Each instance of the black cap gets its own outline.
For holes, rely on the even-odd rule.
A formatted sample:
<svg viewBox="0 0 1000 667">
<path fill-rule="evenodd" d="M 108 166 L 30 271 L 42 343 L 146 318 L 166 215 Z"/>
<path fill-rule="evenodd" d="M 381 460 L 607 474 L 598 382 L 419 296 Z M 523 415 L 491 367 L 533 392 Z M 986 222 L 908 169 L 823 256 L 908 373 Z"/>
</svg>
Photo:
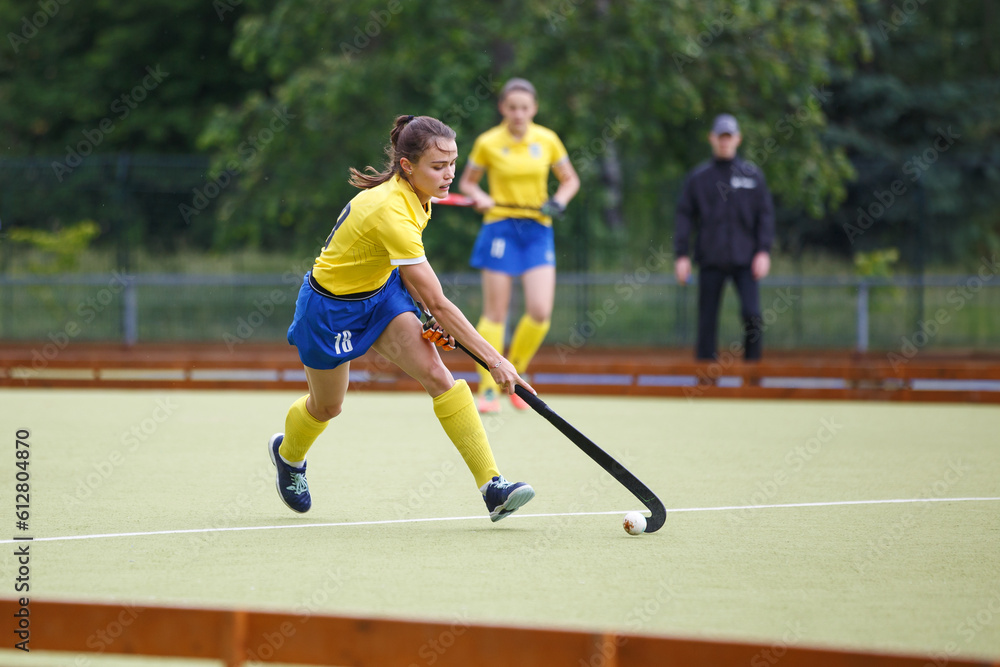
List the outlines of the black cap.
<svg viewBox="0 0 1000 667">
<path fill-rule="evenodd" d="M 712 127 L 712 133 L 717 135 L 728 134 L 732 135 L 739 134 L 739 127 L 736 118 L 729 114 L 720 114 L 714 119 Z"/>
</svg>

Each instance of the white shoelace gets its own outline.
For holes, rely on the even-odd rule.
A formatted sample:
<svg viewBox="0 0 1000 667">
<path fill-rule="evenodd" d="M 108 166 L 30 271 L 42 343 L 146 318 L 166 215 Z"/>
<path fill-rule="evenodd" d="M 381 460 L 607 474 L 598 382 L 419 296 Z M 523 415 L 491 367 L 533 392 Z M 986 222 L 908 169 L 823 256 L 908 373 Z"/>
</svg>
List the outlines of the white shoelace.
<svg viewBox="0 0 1000 667">
<path fill-rule="evenodd" d="M 291 477 L 294 484 L 285 488 L 292 491 L 296 494 L 299 495 L 308 491 L 308 485 L 304 473 L 292 473 Z"/>
</svg>

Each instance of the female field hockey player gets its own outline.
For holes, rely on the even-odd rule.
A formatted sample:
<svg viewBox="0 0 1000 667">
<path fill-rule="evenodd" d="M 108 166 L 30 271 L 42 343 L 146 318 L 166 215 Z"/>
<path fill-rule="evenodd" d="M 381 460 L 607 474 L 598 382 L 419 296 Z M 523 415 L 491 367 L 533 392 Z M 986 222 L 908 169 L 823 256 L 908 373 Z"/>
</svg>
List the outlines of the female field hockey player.
<svg viewBox="0 0 1000 667">
<path fill-rule="evenodd" d="M 270 437 L 268 452 L 277 470 L 276 485 L 280 497 L 290 509 L 302 513 L 310 509 L 311 499 L 306 478 L 306 455 L 312 444 L 341 409 L 348 386 L 350 361 L 372 348 L 421 383 L 433 400 L 434 413 L 472 472 L 494 523 L 535 497 L 529 484 L 508 482 L 500 475 L 470 389 L 464 380 L 456 381 L 442 362 L 435 344 L 454 350 L 455 337 L 489 365 L 492 380 L 511 393 L 517 383 L 534 391 L 444 295 L 439 281 L 425 256 L 421 235 L 430 217 L 430 198 L 446 196 L 455 175 L 457 152 L 454 130 L 432 117 L 398 116 L 386 149 L 389 159 L 383 171 L 351 169 L 351 184 L 362 190 L 342 211 L 311 271 L 304 276 L 287 339 L 296 347 L 304 366 L 310 392 L 292 405 L 287 414 L 284 432 Z M 424 331 L 413 298 L 425 305 L 438 324 Z"/>
<path fill-rule="evenodd" d="M 473 199 L 476 210 L 484 212 L 484 222 L 473 249 L 470 265 L 482 270 L 483 312 L 477 328 L 482 337 L 502 352 L 514 276 L 520 276 L 524 289 L 525 311 L 516 328 L 510 344 L 509 357 L 518 373 L 524 373 L 548 332 L 555 294 L 555 260 L 552 216 L 562 216 L 567 205 L 579 190 L 579 180 L 562 143 L 555 133 L 532 122 L 538 109 L 536 93 L 532 83 L 515 77 L 504 84 L 499 97 L 499 109 L 504 121 L 477 137 L 459 185 L 460 191 Z M 497 386 L 485 371 L 480 371 L 477 405 L 481 413 L 499 412 L 500 408 Z M 560 185 L 550 199 L 547 195 L 549 169 L 555 173 Z M 514 393 L 509 394 L 514 408 L 527 409 L 528 405 Z M 489 194 L 478 185 L 484 172 L 488 172 Z"/>
</svg>

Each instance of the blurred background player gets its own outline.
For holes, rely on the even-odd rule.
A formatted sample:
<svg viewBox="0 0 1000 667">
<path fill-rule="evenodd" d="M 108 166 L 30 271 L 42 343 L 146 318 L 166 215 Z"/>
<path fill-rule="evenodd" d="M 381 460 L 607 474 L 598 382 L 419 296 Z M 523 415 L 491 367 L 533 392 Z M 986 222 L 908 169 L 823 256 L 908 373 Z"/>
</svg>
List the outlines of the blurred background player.
<svg viewBox="0 0 1000 667">
<path fill-rule="evenodd" d="M 501 89 L 498 106 L 503 119 L 499 125 L 481 134 L 476 140 L 459 184 L 460 191 L 473 199 L 476 210 L 484 213 L 483 225 L 472 251 L 470 266 L 482 270 L 483 312 L 476 329 L 497 350 L 502 351 L 514 276 L 520 276 L 524 291 L 525 311 L 514 332 L 509 349 L 509 357 L 518 373 L 524 373 L 548 332 L 555 294 L 555 259 L 552 217 L 560 217 L 579 189 L 580 182 L 561 141 L 553 131 L 532 123 L 538 109 L 535 88 L 526 79 L 512 78 Z M 477 404 L 480 412 L 497 412 L 501 409 L 496 385 L 484 370 L 480 370 Z M 548 177 L 551 169 L 560 183 L 554 194 L 548 197 Z M 514 394 L 510 394 L 511 403 L 518 409 L 528 409 L 527 404 Z M 484 173 L 488 174 L 489 194 L 478 185 Z"/>
<path fill-rule="evenodd" d="M 732 279 L 739 294 L 744 332 L 744 355 L 747 360 L 759 360 L 762 353 L 762 324 L 758 282 L 768 274 L 770 267 L 770 251 L 774 236 L 774 212 L 772 200 L 762 172 L 757 166 L 741 159 L 736 155 L 741 139 L 738 123 L 732 115 L 722 114 L 716 117 L 708 137 L 714 159 L 698 166 L 687 175 L 677 206 L 675 222 L 675 274 L 679 283 L 686 284 L 691 275 L 690 232 L 697 227 L 694 257 L 699 269 L 696 359 L 715 360 L 717 350 L 717 327 L 722 294 L 726 279 Z"/>
<path fill-rule="evenodd" d="M 509 483 L 500 475 L 470 389 L 464 380 L 456 381 L 441 360 L 434 343 L 454 349 L 454 335 L 489 365 L 491 380 L 510 393 L 517 383 L 532 389 L 447 298 L 423 251 L 422 233 L 429 220 L 431 196 L 445 197 L 453 180 L 458 153 L 453 129 L 431 117 L 399 116 L 391 133 L 388 162 L 383 171 L 351 169 L 351 184 L 363 190 L 343 209 L 311 271 L 304 276 L 287 339 L 296 347 L 305 368 L 310 393 L 293 403 L 287 414 L 284 431 L 271 437 L 268 452 L 277 470 L 276 489 L 287 506 L 300 514 L 311 509 L 311 499 L 306 478 L 306 454 L 329 421 L 340 414 L 349 382 L 349 362 L 372 348 L 418 381 L 432 398 L 434 412 L 475 478 L 494 522 L 503 518 L 534 497 L 534 489 L 523 483 Z M 424 304 L 440 325 L 424 332 L 412 299 Z M 339 440 L 350 443 L 349 434 L 342 434 Z"/>
</svg>

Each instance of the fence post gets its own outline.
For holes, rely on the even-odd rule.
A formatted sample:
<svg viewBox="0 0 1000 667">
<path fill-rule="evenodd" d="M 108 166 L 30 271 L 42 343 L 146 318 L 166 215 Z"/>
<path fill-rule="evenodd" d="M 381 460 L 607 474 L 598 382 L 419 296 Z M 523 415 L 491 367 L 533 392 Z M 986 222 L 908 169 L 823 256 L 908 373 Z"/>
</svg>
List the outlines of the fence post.
<svg viewBox="0 0 1000 667">
<path fill-rule="evenodd" d="M 138 337 L 138 302 L 136 285 L 133 277 L 127 277 L 123 294 L 122 322 L 123 342 L 125 346 L 132 346 L 136 344 Z"/>
<path fill-rule="evenodd" d="M 869 341 L 869 285 L 863 278 L 858 284 L 857 307 L 857 334 L 856 347 L 857 351 L 862 353 L 868 351 Z"/>
</svg>

